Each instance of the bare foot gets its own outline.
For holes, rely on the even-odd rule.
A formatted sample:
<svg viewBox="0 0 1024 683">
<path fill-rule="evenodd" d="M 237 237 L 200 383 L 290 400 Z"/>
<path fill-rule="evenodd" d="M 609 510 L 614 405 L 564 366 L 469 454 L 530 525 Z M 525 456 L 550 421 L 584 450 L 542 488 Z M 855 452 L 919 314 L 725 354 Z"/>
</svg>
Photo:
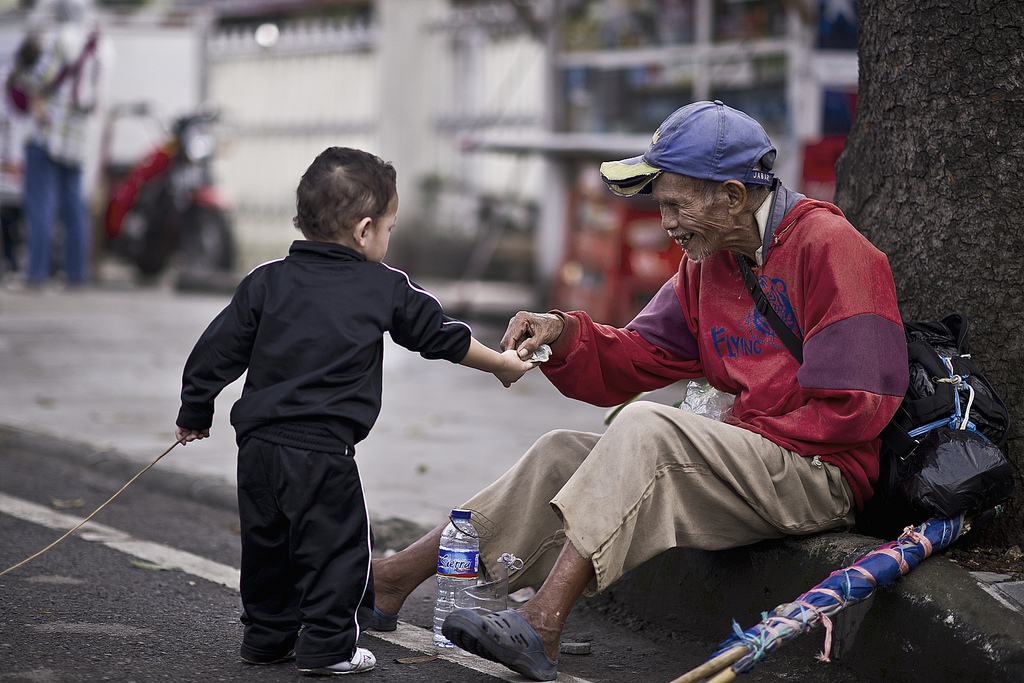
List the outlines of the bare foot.
<svg viewBox="0 0 1024 683">
<path fill-rule="evenodd" d="M 385 614 L 397 615 L 408 595 L 424 581 L 436 573 L 439 541 L 446 523 L 438 526 L 405 549 L 386 558 L 374 559 L 372 564 L 376 607 Z"/>
<path fill-rule="evenodd" d="M 386 560 L 391 558 L 373 559 L 373 568 L 375 605 L 382 613 L 390 615 L 397 615 L 409 594 L 412 590 L 405 590 L 399 587 L 402 583 L 394 571 L 390 571 Z"/>
<path fill-rule="evenodd" d="M 542 611 L 532 608 L 529 602 L 516 609 L 521 615 L 539 635 L 544 644 L 545 654 L 553 661 L 557 660 L 561 632 L 564 621 L 549 617 Z"/>
<path fill-rule="evenodd" d="M 567 541 L 560 552 L 555 564 L 534 598 L 516 610 L 531 625 L 541 638 L 545 648 L 546 655 L 554 661 L 557 657 L 561 632 L 565 621 L 578 598 L 594 575 L 594 570 L 590 561 L 580 555 L 571 542 Z"/>
</svg>

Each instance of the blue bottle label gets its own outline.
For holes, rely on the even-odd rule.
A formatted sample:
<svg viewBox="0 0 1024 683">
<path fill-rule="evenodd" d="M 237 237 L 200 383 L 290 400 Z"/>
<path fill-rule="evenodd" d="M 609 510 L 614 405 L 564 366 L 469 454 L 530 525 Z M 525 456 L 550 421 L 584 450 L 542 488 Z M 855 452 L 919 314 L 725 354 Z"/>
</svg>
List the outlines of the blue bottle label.
<svg viewBox="0 0 1024 683">
<path fill-rule="evenodd" d="M 478 563 L 479 551 L 470 549 L 452 549 L 441 547 L 439 551 L 437 570 L 438 574 L 455 578 L 461 578 L 476 579 L 478 574 Z"/>
</svg>

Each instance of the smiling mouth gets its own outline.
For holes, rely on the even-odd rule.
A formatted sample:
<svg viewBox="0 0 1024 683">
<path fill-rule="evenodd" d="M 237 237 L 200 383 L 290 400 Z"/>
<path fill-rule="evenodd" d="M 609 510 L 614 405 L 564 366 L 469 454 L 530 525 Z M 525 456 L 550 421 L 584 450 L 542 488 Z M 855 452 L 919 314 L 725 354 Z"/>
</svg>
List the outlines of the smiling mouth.
<svg viewBox="0 0 1024 683">
<path fill-rule="evenodd" d="M 688 233 L 670 233 L 670 237 L 681 247 L 685 247 L 686 244 L 694 235 L 693 231 Z"/>
</svg>

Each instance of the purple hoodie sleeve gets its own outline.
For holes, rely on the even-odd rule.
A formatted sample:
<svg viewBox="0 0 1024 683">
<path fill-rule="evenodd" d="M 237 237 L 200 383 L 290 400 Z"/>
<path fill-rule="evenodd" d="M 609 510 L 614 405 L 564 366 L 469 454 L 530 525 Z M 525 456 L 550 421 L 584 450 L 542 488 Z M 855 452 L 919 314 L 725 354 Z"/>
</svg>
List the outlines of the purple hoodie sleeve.
<svg viewBox="0 0 1024 683">
<path fill-rule="evenodd" d="M 908 383 L 907 343 L 903 327 L 898 323 L 873 314 L 859 314 L 830 325 L 808 339 L 804 346 L 805 352 L 804 361 L 797 374 L 801 387 L 834 390 L 864 391 L 882 395 L 902 397 L 906 391 Z"/>
<path fill-rule="evenodd" d="M 625 328 L 636 331 L 643 339 L 681 359 L 698 360 L 699 356 L 697 341 L 690 333 L 683 310 L 674 289 L 673 280 L 669 280 L 664 284 L 647 305 Z"/>
</svg>

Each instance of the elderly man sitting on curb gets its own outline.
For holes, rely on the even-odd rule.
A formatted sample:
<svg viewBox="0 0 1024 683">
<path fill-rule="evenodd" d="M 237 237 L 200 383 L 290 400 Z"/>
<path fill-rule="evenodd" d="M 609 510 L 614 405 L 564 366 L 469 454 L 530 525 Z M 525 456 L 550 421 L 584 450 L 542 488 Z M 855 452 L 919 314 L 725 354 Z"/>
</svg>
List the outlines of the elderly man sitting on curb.
<svg viewBox="0 0 1024 683">
<path fill-rule="evenodd" d="M 685 378 L 705 377 L 713 387 L 736 395 L 732 415 L 723 423 L 664 405 L 640 401 L 628 405 L 602 435 L 558 430 L 543 436 L 509 472 L 464 505 L 496 523 L 493 536 L 482 542 L 481 563 L 493 570 L 501 553 L 510 552 L 526 560 L 509 589 L 543 582 L 535 597 L 518 609 L 492 613 L 455 609 L 442 630 L 454 644 L 536 680 L 554 680 L 559 640 L 565 619 L 582 592 L 604 590 L 624 573 L 670 548 L 726 549 L 786 535 L 809 534 L 852 524 L 856 512 L 871 495 L 878 469 L 879 434 L 897 408 L 908 384 L 906 348 L 889 263 L 831 204 L 808 199 L 786 188 L 770 173 L 777 153 L 763 129 L 750 117 L 719 102 L 699 102 L 681 108 L 663 122 L 644 156 L 602 164 L 602 176 L 616 194 L 651 193 L 661 207 L 663 229 L 686 251 L 677 273 L 630 324 L 621 329 L 595 323 L 585 312 L 518 313 L 511 321 L 501 345 L 527 357 L 543 343 L 552 345 L 552 358 L 541 369 L 564 395 L 606 407 Z M 377 602 L 370 627 L 390 629 L 406 596 L 434 572 L 441 526 L 405 550 L 373 564 Z M 802 364 L 781 343 L 746 290 L 737 257 L 747 260 L 776 312 L 803 344 Z"/>
</svg>

